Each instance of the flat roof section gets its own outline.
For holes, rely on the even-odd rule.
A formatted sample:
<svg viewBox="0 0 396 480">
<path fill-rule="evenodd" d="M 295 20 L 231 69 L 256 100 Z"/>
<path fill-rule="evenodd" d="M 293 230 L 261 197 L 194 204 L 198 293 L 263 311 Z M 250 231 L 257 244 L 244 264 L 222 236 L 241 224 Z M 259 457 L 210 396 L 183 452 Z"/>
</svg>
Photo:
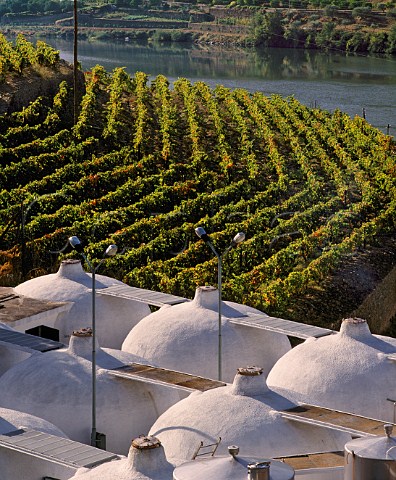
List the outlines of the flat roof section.
<svg viewBox="0 0 396 480">
<path fill-rule="evenodd" d="M 65 309 L 69 308 L 67 303 L 57 303 L 39 300 L 17 294 L 12 287 L 0 287 L 0 322 L 8 324 L 11 324 L 21 319 L 31 317 L 47 311 L 59 308 Z"/>
<path fill-rule="evenodd" d="M 229 320 L 231 323 L 248 327 L 262 329 L 279 333 L 298 338 L 305 339 L 312 337 L 318 338 L 320 337 L 329 335 L 334 333 L 333 330 L 306 324 L 301 323 L 280 318 L 257 314 L 247 313 L 247 316 L 237 318 L 233 318 Z"/>
<path fill-rule="evenodd" d="M 90 468 L 120 457 L 118 455 L 87 445 L 61 437 L 32 430 L 19 429 L 0 436 L 0 447 L 6 448 L 26 454 L 40 457 L 63 465 L 80 468 L 81 467 Z"/>
<path fill-rule="evenodd" d="M 292 421 L 314 425 L 346 432 L 352 435 L 360 437 L 384 435 L 384 424 L 390 423 L 353 414 L 330 409 L 306 404 L 302 404 L 298 406 L 280 412 L 283 417 Z"/>
<path fill-rule="evenodd" d="M 159 307 L 166 305 L 175 305 L 189 301 L 191 301 L 185 298 L 161 292 L 152 291 L 147 289 L 143 289 L 126 285 L 114 285 L 109 287 L 97 290 L 97 294 L 103 295 L 107 295 L 136 301 Z"/>
<path fill-rule="evenodd" d="M 290 466 L 295 470 L 315 469 L 328 468 L 340 467 L 344 467 L 344 451 L 338 451 L 336 452 L 322 453 L 318 453 L 294 456 L 290 457 L 277 457 L 274 459 L 282 461 Z"/>
<path fill-rule="evenodd" d="M 226 383 L 185 373 L 137 363 L 132 363 L 121 367 L 106 371 L 112 375 L 121 378 L 166 386 L 180 389 L 188 391 L 195 391 L 197 390 L 202 392 L 219 387 L 226 386 Z"/>
<path fill-rule="evenodd" d="M 0 341 L 19 346 L 29 348 L 33 350 L 39 351 L 43 353 L 49 351 L 59 349 L 64 347 L 65 345 L 59 342 L 52 340 L 28 334 L 6 329 L 4 328 L 0 328 Z"/>
</svg>

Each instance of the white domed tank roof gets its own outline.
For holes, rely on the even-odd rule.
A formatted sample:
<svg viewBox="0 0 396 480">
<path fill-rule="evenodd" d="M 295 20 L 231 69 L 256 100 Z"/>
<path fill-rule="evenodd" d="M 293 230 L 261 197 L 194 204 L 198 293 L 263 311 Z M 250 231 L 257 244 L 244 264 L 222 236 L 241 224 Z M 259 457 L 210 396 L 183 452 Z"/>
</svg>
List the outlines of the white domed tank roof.
<svg viewBox="0 0 396 480">
<path fill-rule="evenodd" d="M 140 436 L 132 441 L 127 458 L 106 463 L 92 469 L 79 469 L 71 479 L 87 480 L 172 480 L 173 466 L 166 460 L 165 453 L 160 441 L 154 437 L 150 436 Z"/>
<path fill-rule="evenodd" d="M 3 434 L 17 430 L 21 428 L 30 429 L 57 436 L 66 438 L 66 434 L 57 427 L 44 419 L 19 411 L 0 407 L 0 434 L 3 435 Z"/>
<path fill-rule="evenodd" d="M 60 341 L 66 343 L 71 331 L 91 325 L 92 317 L 92 281 L 91 274 L 85 273 L 79 260 L 66 260 L 61 263 L 58 273 L 46 275 L 29 280 L 19 285 L 14 289 L 18 294 L 37 299 L 58 302 L 75 302 L 67 314 L 61 318 L 55 326 L 60 332 Z M 101 345 L 111 348 L 120 348 L 123 340 L 133 326 L 150 313 L 149 306 L 143 303 L 115 297 L 100 295 L 96 295 L 96 333 Z M 113 278 L 96 274 L 96 289 L 99 290 L 115 284 L 123 283 Z"/>
<path fill-rule="evenodd" d="M 312 404 L 388 421 L 393 421 L 393 404 L 386 398 L 396 399 L 396 363 L 387 358 L 387 354 L 396 353 L 395 339 L 373 336 L 365 320 L 354 318 L 343 320 L 339 333 L 315 339 L 311 338 L 294 348 L 278 361 L 267 378 L 267 382 L 270 387 L 289 395 L 294 394 L 298 400 Z"/>
<path fill-rule="evenodd" d="M 211 378 L 218 378 L 218 290 L 213 287 L 197 287 L 194 301 L 171 306 L 165 306 L 145 318 L 132 329 L 122 345 L 122 350 L 139 355 L 162 367 L 186 372 Z M 262 366 L 266 375 L 275 362 L 285 353 L 290 350 L 290 343 L 287 336 L 263 330 L 259 330 L 232 324 L 227 318 L 243 316 L 246 312 L 263 313 L 252 308 L 231 302 L 222 302 L 222 380 L 232 381 L 237 367 L 243 364 L 257 364 Z"/>
<path fill-rule="evenodd" d="M 282 462 L 269 459 L 246 457 L 234 453 L 231 457 L 217 456 L 208 458 L 198 459 L 184 464 L 176 468 L 174 472 L 174 480 L 245 480 L 249 478 L 266 478 L 269 480 L 294 480 L 294 470 L 288 465 Z M 239 451 L 238 446 L 231 446 L 228 450 L 235 451 Z"/>
<path fill-rule="evenodd" d="M 160 416 L 149 432 L 160 439 L 164 447 L 168 459 L 177 465 L 190 460 L 202 440 L 204 444 L 211 444 L 221 437 L 221 442 L 216 453 L 223 454 L 227 451 L 227 445 L 238 445 L 247 455 L 271 457 L 284 456 L 343 449 L 345 442 L 351 438 L 345 434 L 308 425 L 291 422 L 281 416 L 280 410 L 294 407 L 295 403 L 268 388 L 260 369 L 249 367 L 238 371 L 233 384 L 207 391 L 203 393 L 196 392 L 173 406 Z"/>
<path fill-rule="evenodd" d="M 90 443 L 91 419 L 92 365 L 90 361 L 92 346 L 92 336 L 84 335 L 84 331 L 72 336 L 68 349 L 53 351 L 31 357 L 7 371 L 0 379 L 0 406 L 14 408 L 44 418 L 59 427 L 73 440 L 85 443 Z M 176 390 L 156 385 L 151 385 L 111 376 L 106 369 L 116 368 L 130 362 L 143 362 L 140 358 L 125 352 L 97 348 L 96 395 L 96 411 L 97 431 L 106 434 L 108 450 L 117 453 L 127 453 L 131 438 L 138 435 L 143 431 L 147 431 L 160 414 L 180 399 Z"/>
</svg>

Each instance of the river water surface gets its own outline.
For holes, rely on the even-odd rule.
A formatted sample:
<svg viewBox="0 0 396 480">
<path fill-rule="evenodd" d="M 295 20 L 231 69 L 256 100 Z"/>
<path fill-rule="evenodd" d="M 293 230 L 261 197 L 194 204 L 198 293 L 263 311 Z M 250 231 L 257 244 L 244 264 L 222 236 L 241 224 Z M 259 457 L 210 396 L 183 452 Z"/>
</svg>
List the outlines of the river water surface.
<svg viewBox="0 0 396 480">
<path fill-rule="evenodd" d="M 127 72 L 133 75 L 135 71 L 143 71 L 153 78 L 159 74 L 165 75 L 171 82 L 180 77 L 185 77 L 193 82 L 201 80 L 213 87 L 218 83 L 231 88 L 241 87 L 251 91 L 260 91 L 267 95 L 278 94 L 285 96 L 292 95 L 307 106 L 315 106 L 332 111 L 338 108 L 351 116 L 364 115 L 369 122 L 384 131 L 396 137 L 396 57 L 381 57 L 351 55 L 292 49 L 279 49 L 271 48 L 260 50 L 232 49 L 209 45 L 204 47 L 188 46 L 139 45 L 127 42 L 99 42 L 79 41 L 78 56 L 84 70 L 88 70 L 97 64 L 102 65 L 109 71 L 117 67 L 126 67 Z M 52 38 L 45 38 L 45 41 L 60 51 L 61 57 L 72 63 L 73 59 L 73 42 Z"/>
</svg>

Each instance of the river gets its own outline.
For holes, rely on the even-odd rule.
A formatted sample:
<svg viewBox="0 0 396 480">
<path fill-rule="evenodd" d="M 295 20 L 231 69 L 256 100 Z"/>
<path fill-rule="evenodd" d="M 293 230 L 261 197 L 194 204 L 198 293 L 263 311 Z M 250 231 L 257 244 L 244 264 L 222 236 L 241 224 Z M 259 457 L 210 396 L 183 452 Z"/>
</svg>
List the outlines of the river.
<svg viewBox="0 0 396 480">
<path fill-rule="evenodd" d="M 351 116 L 364 115 L 369 123 L 396 137 L 396 57 L 379 57 L 290 49 L 279 49 L 271 48 L 260 50 L 232 49 L 209 45 L 203 47 L 174 44 L 166 46 L 153 44 L 143 45 L 126 42 L 99 42 L 79 41 L 78 56 L 84 70 L 88 70 L 98 63 L 110 71 L 116 67 L 125 67 L 131 75 L 136 71 L 143 71 L 153 78 L 160 73 L 166 76 L 171 82 L 180 77 L 184 77 L 194 82 L 200 80 L 212 86 L 219 84 L 232 88 L 240 87 L 252 91 L 260 91 L 267 95 L 278 94 L 285 96 L 292 95 L 307 106 L 315 106 L 332 111 L 338 108 Z M 74 61 L 72 41 L 54 38 L 45 38 L 45 41 L 60 51 L 61 57 L 70 62 Z"/>
</svg>

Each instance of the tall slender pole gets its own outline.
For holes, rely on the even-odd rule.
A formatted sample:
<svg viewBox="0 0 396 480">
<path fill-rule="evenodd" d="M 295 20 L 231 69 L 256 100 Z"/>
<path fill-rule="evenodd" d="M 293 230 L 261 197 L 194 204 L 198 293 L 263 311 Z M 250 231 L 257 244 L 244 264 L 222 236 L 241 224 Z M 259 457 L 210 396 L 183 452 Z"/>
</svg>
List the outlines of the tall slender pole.
<svg viewBox="0 0 396 480">
<path fill-rule="evenodd" d="M 221 381 L 222 379 L 222 259 L 220 254 L 216 250 L 210 240 L 206 240 L 209 246 L 217 258 L 218 262 L 218 380 Z"/>
<path fill-rule="evenodd" d="M 229 250 L 245 240 L 245 233 L 239 232 L 232 240 L 228 248 L 224 251 L 222 255 L 217 252 L 212 243 L 209 236 L 203 227 L 198 227 L 194 230 L 198 237 L 208 244 L 210 248 L 217 258 L 218 262 L 218 380 L 221 381 L 222 379 L 222 256 L 226 254 Z"/>
<path fill-rule="evenodd" d="M 76 125 L 78 118 L 78 107 L 77 84 L 78 62 L 78 19 L 77 4 L 77 0 L 74 0 L 74 35 L 73 58 L 73 90 L 74 88 L 73 97 L 73 105 L 74 125 Z"/>
<path fill-rule="evenodd" d="M 91 362 L 92 372 L 91 379 L 92 383 L 91 394 L 92 398 L 91 403 L 91 414 L 92 418 L 91 423 L 91 446 L 97 447 L 96 413 L 96 272 L 97 270 L 103 262 L 103 259 L 95 269 L 87 257 L 83 252 L 80 252 L 82 256 L 87 264 L 91 272 L 92 285 L 91 292 L 91 304 L 92 322 L 91 326 L 92 330 L 92 349 Z"/>
<path fill-rule="evenodd" d="M 221 381 L 222 379 L 222 259 L 220 255 L 217 255 L 218 263 L 218 380 Z"/>
<path fill-rule="evenodd" d="M 96 280 L 95 276 L 97 270 L 91 267 L 92 273 L 92 359 L 91 357 L 92 363 L 92 419 L 91 442 L 91 446 L 97 447 L 96 415 Z"/>
<path fill-rule="evenodd" d="M 69 244 L 80 253 L 84 260 L 87 264 L 91 273 L 92 285 L 91 291 L 92 307 L 92 353 L 91 357 L 92 373 L 92 400 L 91 404 L 92 408 L 91 445 L 98 448 L 105 448 L 105 435 L 101 434 L 97 434 L 96 425 L 96 273 L 104 261 L 106 257 L 114 256 L 117 252 L 117 246 L 113 244 L 108 246 L 101 261 L 94 267 L 85 254 L 81 242 L 77 236 L 71 236 L 68 240 Z M 98 437 L 100 437 L 100 442 L 98 438 Z"/>
<path fill-rule="evenodd" d="M 25 230 L 25 226 L 26 214 L 23 203 L 22 201 L 21 206 L 21 262 L 22 278 L 25 279 L 27 273 L 26 262 L 26 247 Z"/>
</svg>

